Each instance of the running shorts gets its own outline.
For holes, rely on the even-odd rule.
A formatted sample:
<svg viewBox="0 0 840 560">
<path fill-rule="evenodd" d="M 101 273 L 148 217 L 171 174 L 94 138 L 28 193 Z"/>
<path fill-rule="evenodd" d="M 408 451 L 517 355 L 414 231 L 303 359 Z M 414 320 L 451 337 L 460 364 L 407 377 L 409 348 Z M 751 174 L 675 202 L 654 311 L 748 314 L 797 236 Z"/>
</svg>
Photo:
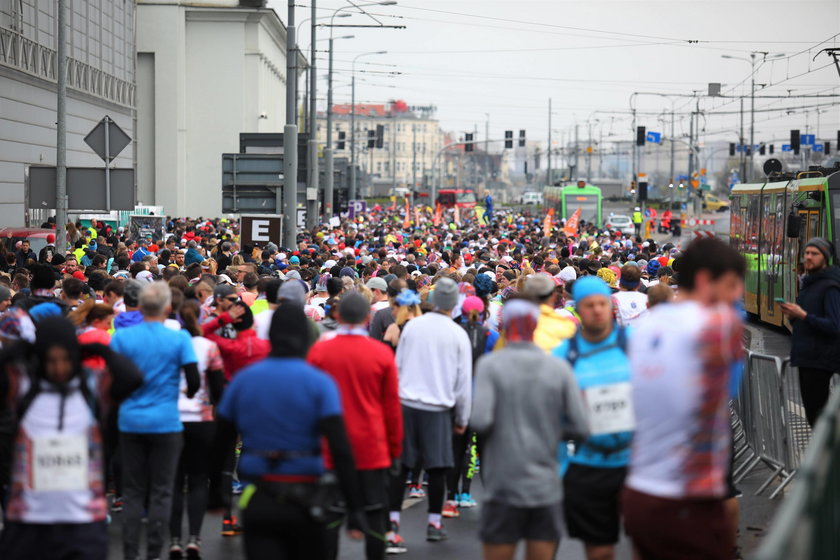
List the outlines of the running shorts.
<svg viewBox="0 0 840 560">
<path fill-rule="evenodd" d="M 623 467 L 615 468 L 601 468 L 571 463 L 563 478 L 564 496 L 564 512 L 569 536 L 589 544 L 598 545 L 612 545 L 618 543 L 620 528 L 620 496 L 627 470 Z"/>
<path fill-rule="evenodd" d="M 530 508 L 515 507 L 495 502 L 487 502 L 482 504 L 481 515 L 480 540 L 486 544 L 514 544 L 521 540 L 548 541 L 556 541 L 560 539 L 562 523 L 562 509 L 560 504 Z"/>
<path fill-rule="evenodd" d="M 404 437 L 402 463 L 410 469 L 421 468 L 427 470 L 439 468 L 452 468 L 454 464 L 452 439 L 453 433 L 453 420 L 451 411 L 427 411 L 403 406 Z"/>
</svg>

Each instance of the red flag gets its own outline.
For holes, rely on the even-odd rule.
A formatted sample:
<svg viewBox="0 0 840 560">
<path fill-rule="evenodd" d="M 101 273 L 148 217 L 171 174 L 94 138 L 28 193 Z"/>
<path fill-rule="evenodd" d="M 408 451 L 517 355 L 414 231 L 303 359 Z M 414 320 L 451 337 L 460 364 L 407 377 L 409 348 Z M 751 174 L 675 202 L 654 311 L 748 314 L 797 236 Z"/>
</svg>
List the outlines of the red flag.
<svg viewBox="0 0 840 560">
<path fill-rule="evenodd" d="M 577 236 L 581 210 L 579 207 L 566 222 L 564 229 L 564 233 L 568 236 Z"/>
<path fill-rule="evenodd" d="M 441 205 L 438 203 L 436 206 L 434 215 L 433 222 L 435 226 L 439 226 L 441 221 L 442 213 Z"/>
<path fill-rule="evenodd" d="M 403 226 L 404 229 L 409 229 L 410 227 L 410 213 L 409 200 L 407 197 L 405 200 L 405 216 Z"/>
</svg>

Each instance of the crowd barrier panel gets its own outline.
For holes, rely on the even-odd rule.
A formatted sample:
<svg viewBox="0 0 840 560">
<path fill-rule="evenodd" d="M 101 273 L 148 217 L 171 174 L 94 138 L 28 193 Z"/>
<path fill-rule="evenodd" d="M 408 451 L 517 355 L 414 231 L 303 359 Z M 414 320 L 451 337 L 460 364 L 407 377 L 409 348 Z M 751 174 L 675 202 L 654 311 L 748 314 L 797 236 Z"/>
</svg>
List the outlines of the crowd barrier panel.
<svg viewBox="0 0 840 560">
<path fill-rule="evenodd" d="M 840 456 L 840 391 L 835 390 L 817 423 L 798 470 L 797 483 L 786 498 L 753 560 L 819 560 L 840 558 Z"/>
<path fill-rule="evenodd" d="M 748 351 L 747 362 L 738 397 L 732 402 L 733 418 L 733 440 L 735 447 L 735 460 L 740 462 L 733 474 L 736 483 L 741 481 L 758 466 L 763 463 L 770 469 L 771 473 L 754 494 L 761 495 L 778 477 L 781 481 L 770 495 L 771 499 L 777 497 L 794 478 L 800 463 L 802 454 L 810 438 L 810 431 L 805 420 L 798 389 L 798 370 L 790 366 L 789 361 L 773 356 Z"/>
</svg>

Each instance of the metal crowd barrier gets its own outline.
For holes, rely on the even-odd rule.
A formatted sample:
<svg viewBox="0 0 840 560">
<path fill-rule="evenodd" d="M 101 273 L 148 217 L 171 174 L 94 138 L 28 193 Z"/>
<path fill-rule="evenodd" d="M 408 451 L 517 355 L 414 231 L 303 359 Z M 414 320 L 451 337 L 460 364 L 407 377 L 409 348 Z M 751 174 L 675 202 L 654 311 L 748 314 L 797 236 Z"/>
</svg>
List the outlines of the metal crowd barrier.
<svg viewBox="0 0 840 560">
<path fill-rule="evenodd" d="M 748 357 L 739 395 L 732 405 L 736 468 L 733 474 L 737 484 L 762 463 L 772 472 L 754 494 L 760 496 L 777 478 L 781 482 L 770 495 L 771 499 L 776 498 L 794 478 L 801 463 L 801 458 L 810 439 L 810 429 L 805 418 L 798 387 L 798 370 L 790 366 L 789 361 L 776 357 L 748 351 Z"/>
<path fill-rule="evenodd" d="M 840 391 L 835 390 L 817 423 L 809 446 L 799 468 L 798 481 L 786 499 L 755 556 L 755 560 L 819 560 L 840 558 L 840 467 Z"/>
</svg>

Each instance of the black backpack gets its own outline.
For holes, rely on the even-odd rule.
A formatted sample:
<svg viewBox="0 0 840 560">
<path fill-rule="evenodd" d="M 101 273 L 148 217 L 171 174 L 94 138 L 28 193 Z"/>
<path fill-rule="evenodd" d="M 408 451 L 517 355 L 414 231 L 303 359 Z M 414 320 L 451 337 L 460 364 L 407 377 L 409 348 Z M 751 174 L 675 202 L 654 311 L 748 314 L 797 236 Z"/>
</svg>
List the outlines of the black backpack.
<svg viewBox="0 0 840 560">
<path fill-rule="evenodd" d="M 472 352 L 472 363 L 475 364 L 479 357 L 483 355 L 485 351 L 487 340 L 487 331 L 481 323 L 475 323 L 467 322 L 466 324 L 462 323 L 461 326 L 466 332 L 470 341 Z"/>
</svg>

